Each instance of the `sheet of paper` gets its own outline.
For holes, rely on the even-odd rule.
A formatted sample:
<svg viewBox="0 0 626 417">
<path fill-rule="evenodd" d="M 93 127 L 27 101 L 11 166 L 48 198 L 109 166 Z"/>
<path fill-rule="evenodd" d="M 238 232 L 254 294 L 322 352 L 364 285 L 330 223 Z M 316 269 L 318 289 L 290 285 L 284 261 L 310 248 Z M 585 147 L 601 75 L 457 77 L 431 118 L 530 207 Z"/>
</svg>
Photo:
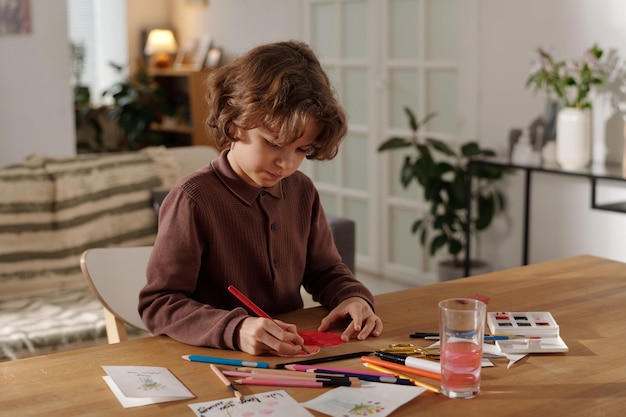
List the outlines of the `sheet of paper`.
<svg viewBox="0 0 626 417">
<path fill-rule="evenodd" d="M 157 367 L 129 366 L 102 366 L 108 375 L 103 378 L 123 406 L 127 408 L 170 401 L 172 401 L 192 398 L 196 398 L 167 368 Z"/>
<path fill-rule="evenodd" d="M 333 389 L 312 400 L 302 403 L 303 406 L 334 417 L 357 416 L 369 416 L 384 417 L 389 415 L 402 405 L 423 393 L 426 389 L 413 386 L 369 382 L 363 384 L 361 388 L 341 387 Z"/>
<path fill-rule="evenodd" d="M 483 348 L 483 352 L 491 354 L 495 356 L 499 356 L 507 358 L 509 361 L 507 368 L 509 368 L 514 364 L 521 359 L 527 355 L 525 354 L 516 354 L 504 353 L 495 345 L 488 344 L 484 344 Z M 483 361 L 483 368 L 484 366 L 484 358 Z"/>
<path fill-rule="evenodd" d="M 242 417 L 272 415 L 277 416 L 302 417 L 312 417 L 312 414 L 308 411 L 283 390 L 278 390 L 254 395 L 249 395 L 244 397 L 244 402 L 240 402 L 234 398 L 229 398 L 207 402 L 191 404 L 189 406 L 197 417 Z"/>
</svg>

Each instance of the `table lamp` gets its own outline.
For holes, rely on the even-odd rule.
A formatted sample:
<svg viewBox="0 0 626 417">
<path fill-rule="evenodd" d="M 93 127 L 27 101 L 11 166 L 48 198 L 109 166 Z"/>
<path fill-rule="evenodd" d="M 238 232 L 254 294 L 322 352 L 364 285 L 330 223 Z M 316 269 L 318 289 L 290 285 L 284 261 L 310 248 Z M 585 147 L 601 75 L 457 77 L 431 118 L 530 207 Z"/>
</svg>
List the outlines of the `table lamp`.
<svg viewBox="0 0 626 417">
<path fill-rule="evenodd" d="M 167 29 L 152 29 L 149 33 L 144 50 L 146 55 L 151 57 L 151 65 L 157 68 L 167 68 L 171 66 L 172 62 L 171 55 L 177 52 L 177 44 L 172 31 Z"/>
</svg>

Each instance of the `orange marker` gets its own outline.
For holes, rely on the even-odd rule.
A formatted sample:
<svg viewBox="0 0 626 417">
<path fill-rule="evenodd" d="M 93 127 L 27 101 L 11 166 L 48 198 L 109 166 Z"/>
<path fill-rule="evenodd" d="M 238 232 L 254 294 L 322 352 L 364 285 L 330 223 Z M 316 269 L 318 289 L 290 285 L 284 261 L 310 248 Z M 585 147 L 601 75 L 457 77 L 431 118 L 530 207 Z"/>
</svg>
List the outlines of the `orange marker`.
<svg viewBox="0 0 626 417">
<path fill-rule="evenodd" d="M 427 377 L 433 379 L 441 380 L 441 374 L 436 373 L 428 371 L 386 361 L 368 356 L 362 356 L 360 360 L 364 363 L 369 363 L 392 370 L 400 372 L 407 374 L 420 376 Z"/>
</svg>

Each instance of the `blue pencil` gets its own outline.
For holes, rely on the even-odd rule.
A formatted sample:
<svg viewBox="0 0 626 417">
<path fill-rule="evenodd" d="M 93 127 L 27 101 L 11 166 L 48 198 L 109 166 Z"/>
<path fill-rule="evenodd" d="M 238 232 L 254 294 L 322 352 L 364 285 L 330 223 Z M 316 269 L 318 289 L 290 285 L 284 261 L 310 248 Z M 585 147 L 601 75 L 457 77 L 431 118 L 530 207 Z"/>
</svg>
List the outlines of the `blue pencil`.
<svg viewBox="0 0 626 417">
<path fill-rule="evenodd" d="M 196 355 L 185 355 L 181 358 L 188 361 L 197 362 L 210 363 L 215 364 L 237 366 L 249 367 L 258 368 L 269 368 L 269 363 L 265 362 L 259 362 L 225 358 Z"/>
</svg>

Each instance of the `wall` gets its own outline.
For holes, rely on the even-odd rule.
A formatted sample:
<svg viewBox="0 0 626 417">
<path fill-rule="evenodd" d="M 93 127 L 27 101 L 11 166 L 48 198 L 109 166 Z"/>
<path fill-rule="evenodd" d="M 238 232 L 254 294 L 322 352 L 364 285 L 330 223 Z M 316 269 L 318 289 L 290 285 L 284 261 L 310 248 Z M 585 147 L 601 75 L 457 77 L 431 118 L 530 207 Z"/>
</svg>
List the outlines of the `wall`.
<svg viewBox="0 0 626 417">
<path fill-rule="evenodd" d="M 6 35 L 0 36 L 0 105 L 0 167 L 16 162 L 33 153 L 39 153 L 52 156 L 69 156 L 75 154 L 75 135 L 73 122 L 72 95 L 70 87 L 70 53 L 67 29 L 66 4 L 65 0 L 31 0 L 32 33 L 28 34 Z"/>
<path fill-rule="evenodd" d="M 173 11 L 174 26 L 178 28 L 183 36 L 190 36 L 202 33 L 208 33 L 212 35 L 216 46 L 223 47 L 226 58 L 241 54 L 252 47 L 263 43 L 300 38 L 300 1 L 268 0 L 259 1 L 239 0 L 209 0 L 209 6 L 203 9 L 199 9 L 195 6 L 186 5 L 184 0 L 175 0 L 176 6 Z"/>
<path fill-rule="evenodd" d="M 142 56 L 142 49 L 144 45 L 141 44 L 140 34 L 142 30 L 148 30 L 154 28 L 160 28 L 177 27 L 171 23 L 171 11 L 174 0 L 125 0 L 126 4 L 128 43 L 128 57 L 129 70 L 131 74 L 135 72 L 137 68 L 138 61 Z"/>
<path fill-rule="evenodd" d="M 533 95 L 524 85 L 535 49 L 539 46 L 549 48 L 560 58 L 578 57 L 582 50 L 596 42 L 605 49 L 617 48 L 622 60 L 626 59 L 626 26 L 622 23 L 626 12 L 626 2 L 618 0 L 524 0 L 480 0 L 479 67 L 480 100 L 478 104 L 480 137 L 486 144 L 504 152 L 509 128 L 524 126 L 542 112 L 545 98 L 541 95 Z M 530 262 L 537 262 L 585 253 L 626 261 L 626 251 L 622 250 L 623 238 L 626 234 L 626 215 L 599 211 L 590 209 L 590 185 L 587 180 L 542 174 L 533 175 L 530 240 Z M 501 220 L 497 228 L 488 232 L 483 238 L 483 254 L 496 261 L 499 268 L 517 266 L 521 260 L 523 179 L 521 174 L 515 174 L 508 182 L 509 209 L 509 224 Z M 606 159 L 607 142 L 617 142 L 608 158 L 620 161 L 623 138 L 621 121 L 609 129 L 607 124 L 618 119 L 606 101 L 598 100 L 593 109 L 594 160 Z M 602 183 L 601 188 L 603 201 L 624 198 L 624 185 Z"/>
<path fill-rule="evenodd" d="M 533 51 L 538 46 L 552 47 L 560 57 L 579 55 L 581 49 L 597 41 L 605 48 L 619 48 L 620 55 L 626 59 L 626 27 L 622 22 L 626 12 L 626 3 L 619 0 L 478 0 L 480 22 L 478 72 L 479 79 L 478 124 L 481 142 L 505 152 L 508 129 L 523 126 L 542 111 L 543 99 L 524 88 Z M 69 83 L 69 57 L 66 24 L 65 0 L 32 0 L 33 34 L 0 37 L 0 51 L 5 59 L 0 60 L 0 165 L 16 162 L 28 154 L 39 152 L 49 155 L 72 155 L 75 145 Z M 626 215 L 589 210 L 589 183 L 583 180 L 537 174 L 533 183 L 531 246 L 530 261 L 535 262 L 582 253 L 590 253 L 626 262 L 626 252 L 621 249 L 626 227 Z M 209 0 L 206 8 L 194 8 L 181 0 L 128 0 L 128 32 L 132 38 L 138 26 L 167 24 L 169 14 L 181 34 L 210 32 L 228 55 L 236 55 L 259 43 L 300 37 L 300 2 L 275 0 Z M 500 268 L 520 265 L 523 180 L 520 175 L 514 175 L 507 181 L 509 200 L 509 221 L 502 220 L 483 237 L 482 252 Z M 605 125 L 611 118 L 610 109 L 600 104 L 594 108 L 595 158 L 604 158 Z M 606 185 L 606 199 L 625 193 L 622 186 Z M 136 39 L 129 39 L 130 54 L 138 54 L 140 48 Z"/>
</svg>

